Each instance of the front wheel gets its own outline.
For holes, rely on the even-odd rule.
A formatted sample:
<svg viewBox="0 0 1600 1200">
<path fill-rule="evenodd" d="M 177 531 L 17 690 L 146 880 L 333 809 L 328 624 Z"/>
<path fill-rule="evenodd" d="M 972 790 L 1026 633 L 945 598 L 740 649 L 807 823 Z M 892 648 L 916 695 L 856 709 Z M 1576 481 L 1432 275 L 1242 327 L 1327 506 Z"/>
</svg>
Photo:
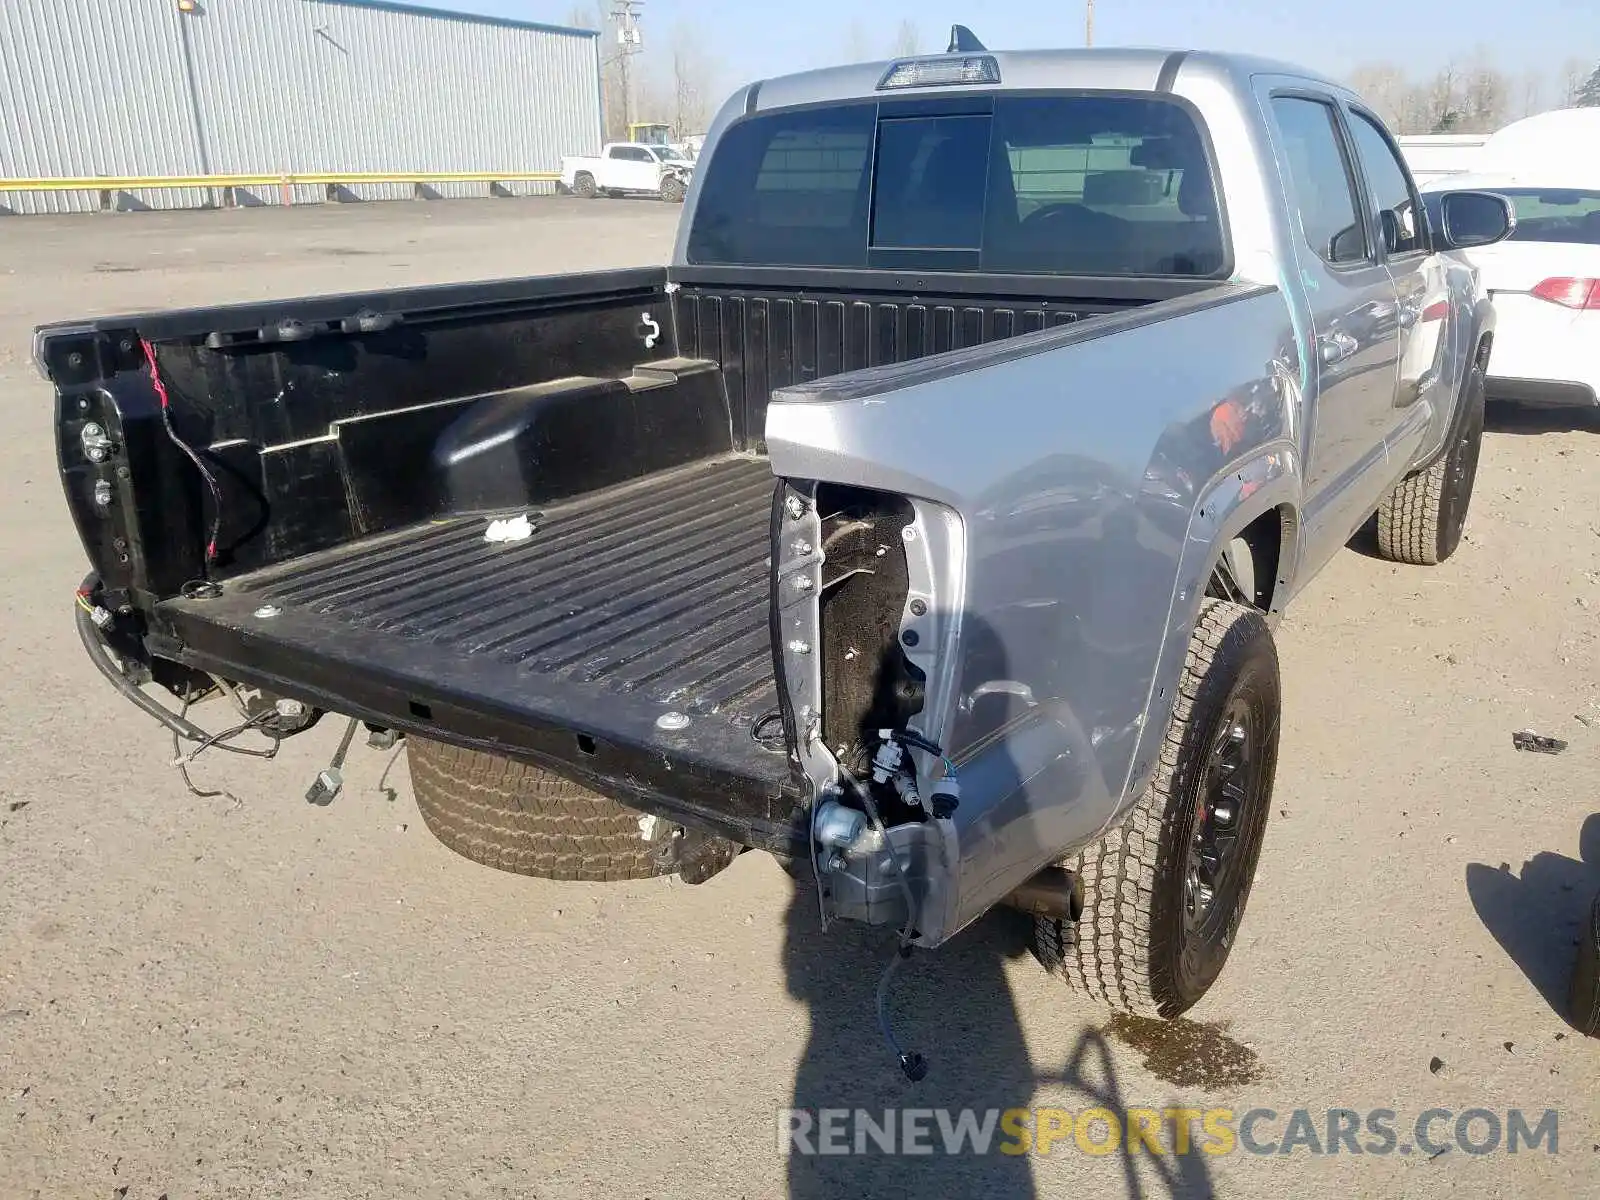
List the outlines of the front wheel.
<svg viewBox="0 0 1600 1200">
<path fill-rule="evenodd" d="M 1277 757 L 1280 716 L 1279 665 L 1270 630 L 1258 610 L 1230 602 L 1207 600 L 1191 640 L 1171 720 L 1153 779 L 1121 824 L 1068 864 L 1081 876 L 1086 905 L 1080 920 L 1036 919 L 1035 952 L 1043 964 L 1073 989 L 1123 1012 L 1172 1019 L 1194 1005 L 1216 981 L 1228 956 L 1250 892 L 1265 833 Z"/>
<path fill-rule="evenodd" d="M 687 189 L 683 181 L 675 177 L 669 177 L 662 182 L 660 190 L 660 197 L 664 202 L 673 203 L 682 203 L 685 198 Z"/>
<path fill-rule="evenodd" d="M 1485 419 L 1485 381 L 1482 366 L 1473 366 L 1466 382 L 1460 402 L 1466 407 L 1459 426 L 1445 452 L 1429 467 L 1404 479 L 1383 502 L 1378 511 L 1378 549 L 1383 558 L 1396 562 L 1419 565 L 1435 565 L 1448 559 L 1460 545 L 1476 477 Z"/>
</svg>

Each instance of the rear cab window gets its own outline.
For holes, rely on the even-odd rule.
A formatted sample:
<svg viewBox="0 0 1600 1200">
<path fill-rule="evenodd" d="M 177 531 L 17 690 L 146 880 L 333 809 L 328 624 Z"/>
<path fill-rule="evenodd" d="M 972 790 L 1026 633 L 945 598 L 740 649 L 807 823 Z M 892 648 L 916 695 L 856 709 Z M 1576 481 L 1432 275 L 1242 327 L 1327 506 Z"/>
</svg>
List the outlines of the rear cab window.
<svg viewBox="0 0 1600 1200">
<path fill-rule="evenodd" d="M 1203 132 L 1188 107 L 1165 96 L 1082 93 L 1073 95 L 1008 95 L 901 102 L 868 101 L 758 114 L 729 127 L 707 163 L 688 244 L 689 262 L 704 265 L 780 265 L 842 268 L 897 267 L 997 273 L 1216 277 L 1231 268 L 1215 177 Z"/>
</svg>

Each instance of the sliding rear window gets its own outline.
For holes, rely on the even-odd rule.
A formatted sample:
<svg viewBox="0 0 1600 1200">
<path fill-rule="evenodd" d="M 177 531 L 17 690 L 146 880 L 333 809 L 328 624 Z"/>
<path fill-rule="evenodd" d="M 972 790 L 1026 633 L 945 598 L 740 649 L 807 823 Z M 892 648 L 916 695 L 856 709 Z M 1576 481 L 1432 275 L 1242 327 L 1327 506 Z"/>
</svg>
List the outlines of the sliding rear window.
<svg viewBox="0 0 1600 1200">
<path fill-rule="evenodd" d="M 1146 95 L 986 96 L 968 108 L 948 103 L 862 103 L 755 115 L 729 127 L 706 165 L 687 250 L 695 264 L 920 269 L 1003 273 L 1215 277 L 1230 268 L 1220 210 L 1204 139 L 1188 109 L 1169 99 Z"/>
</svg>

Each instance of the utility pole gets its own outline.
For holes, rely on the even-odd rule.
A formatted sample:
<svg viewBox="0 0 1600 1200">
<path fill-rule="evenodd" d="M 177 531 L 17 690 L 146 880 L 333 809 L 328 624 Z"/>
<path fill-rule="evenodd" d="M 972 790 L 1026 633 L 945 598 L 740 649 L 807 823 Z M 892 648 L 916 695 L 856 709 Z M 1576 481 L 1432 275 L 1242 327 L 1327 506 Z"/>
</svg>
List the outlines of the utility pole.
<svg viewBox="0 0 1600 1200">
<path fill-rule="evenodd" d="M 624 125 L 631 128 L 634 114 L 633 93 L 633 75 L 630 59 L 642 49 L 642 38 L 638 23 L 642 14 L 643 0 L 616 0 L 611 15 L 617 29 L 619 67 L 623 93 Z"/>
<path fill-rule="evenodd" d="M 1094 10 L 1095 0 L 1085 0 L 1085 47 L 1092 47 L 1094 43 Z"/>
</svg>

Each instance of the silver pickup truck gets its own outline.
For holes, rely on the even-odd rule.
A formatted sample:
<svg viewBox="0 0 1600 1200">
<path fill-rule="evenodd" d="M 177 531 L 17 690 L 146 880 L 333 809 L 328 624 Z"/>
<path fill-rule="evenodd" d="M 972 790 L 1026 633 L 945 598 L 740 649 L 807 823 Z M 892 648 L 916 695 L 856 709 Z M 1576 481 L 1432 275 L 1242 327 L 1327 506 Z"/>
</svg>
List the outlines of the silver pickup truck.
<svg viewBox="0 0 1600 1200">
<path fill-rule="evenodd" d="M 568 879 L 709 878 L 747 847 L 775 853 L 816 890 L 822 920 L 861 920 L 899 931 L 891 966 L 914 947 L 936 947 L 1001 902 L 1036 914 L 1038 957 L 1079 991 L 1127 1010 L 1170 1017 L 1194 1005 L 1219 974 L 1245 905 L 1269 810 L 1281 720 L 1274 617 L 1374 513 L 1379 551 L 1398 562 L 1440 563 L 1459 545 L 1478 458 L 1492 317 L 1453 251 L 1503 239 L 1513 220 L 1501 197 L 1462 191 L 1420 199 L 1388 132 L 1356 96 L 1331 81 L 1271 62 L 1187 52 L 988 52 L 959 29 L 950 53 L 767 80 L 734 94 L 710 131 L 670 267 L 75 321 L 39 330 L 36 355 L 57 389 L 62 480 L 94 569 L 76 598 L 84 646 L 113 685 L 198 752 L 275 743 L 331 712 L 365 723 L 380 744 L 405 734 L 421 814 L 448 846 L 503 869 Z M 238 713 L 214 733 L 191 720 L 204 698 Z M 326 803 L 340 786 L 336 761 L 307 796 Z"/>
</svg>

